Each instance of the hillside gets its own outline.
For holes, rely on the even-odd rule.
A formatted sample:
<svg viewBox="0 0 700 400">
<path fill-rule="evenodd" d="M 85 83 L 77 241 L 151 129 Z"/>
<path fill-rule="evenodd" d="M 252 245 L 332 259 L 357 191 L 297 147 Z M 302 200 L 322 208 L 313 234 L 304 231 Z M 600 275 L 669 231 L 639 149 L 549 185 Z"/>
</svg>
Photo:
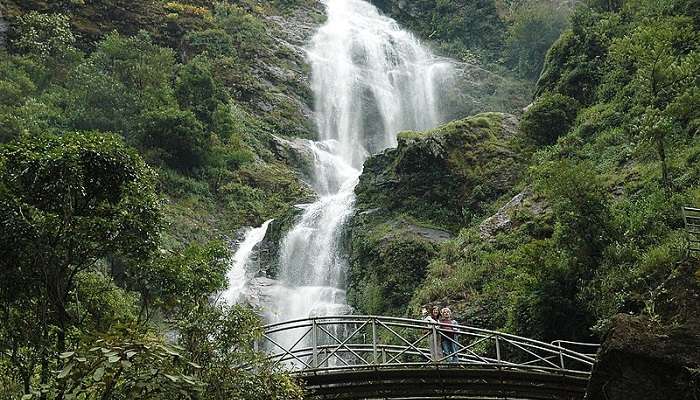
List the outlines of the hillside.
<svg viewBox="0 0 700 400">
<path fill-rule="evenodd" d="M 383 57 L 389 78 L 379 84 L 358 79 L 357 101 L 329 120 L 357 117 L 360 140 L 372 144 L 378 131 L 394 122 L 378 109 L 379 91 L 437 82 L 410 75 L 402 60 L 440 62 L 456 75 L 451 85 L 440 90 L 442 125 L 423 131 L 390 132 L 395 147 L 373 155 L 362 141 L 334 150 L 340 140 L 316 142 L 319 105 L 306 46 L 326 19 L 324 3 L 316 0 L 230 1 L 97 0 L 7 1 L 0 4 L 0 297 L 0 399 L 188 399 L 303 400 L 301 384 L 269 362 L 251 345 L 261 334 L 265 301 L 230 305 L 218 297 L 229 285 L 234 252 L 247 230 L 273 218 L 264 238 L 251 249 L 255 277 L 274 292 L 285 238 L 316 202 L 339 194 L 315 190 L 321 162 L 336 162 L 357 186 L 347 188 L 342 220 L 337 240 L 325 247 L 341 267 L 333 294 L 342 299 L 341 311 L 416 318 L 424 305 L 450 306 L 459 322 L 549 342 L 558 339 L 603 343 L 588 391 L 590 400 L 665 399 L 691 400 L 700 396 L 700 261 L 688 248 L 680 207 L 700 205 L 700 4 L 693 0 L 598 0 L 574 1 L 542 0 L 369 1 L 393 19 L 386 30 L 404 35 L 395 23 L 410 29 L 401 43 L 425 43 L 423 58 L 396 56 L 392 41 L 369 56 L 359 51 L 344 62 L 362 65 L 370 57 Z M 348 148 L 368 159 L 355 166 L 342 157 Z M 298 242 L 313 229 L 300 225 Z M 308 315 L 323 309 L 302 303 Z"/>
<path fill-rule="evenodd" d="M 571 26 L 549 50 L 533 103 L 523 115 L 510 141 L 484 141 L 474 134 L 475 121 L 494 121 L 493 116 L 476 116 L 423 134 L 402 133 L 399 147 L 369 159 L 357 190 L 359 206 L 353 222 L 351 288 L 358 288 L 352 302 L 362 311 L 415 315 L 424 304 L 449 305 L 466 324 L 489 327 L 547 341 L 563 338 L 582 341 L 605 341 L 600 363 L 591 385 L 591 398 L 690 399 L 699 386 L 692 372 L 700 361 L 695 353 L 685 354 L 674 343 L 697 343 L 697 299 L 700 263 L 687 255 L 681 206 L 700 204 L 697 90 L 700 77 L 697 29 L 700 15 L 694 2 L 677 1 L 662 4 L 643 2 L 595 3 L 578 7 L 571 18 Z M 453 239 L 409 233 L 421 225 L 433 232 L 452 232 Z M 666 366 L 666 376 L 658 377 L 654 362 Z M 662 347 L 641 355 L 643 346 L 653 347 L 655 343 Z M 648 335 L 673 339 L 657 342 Z"/>
</svg>

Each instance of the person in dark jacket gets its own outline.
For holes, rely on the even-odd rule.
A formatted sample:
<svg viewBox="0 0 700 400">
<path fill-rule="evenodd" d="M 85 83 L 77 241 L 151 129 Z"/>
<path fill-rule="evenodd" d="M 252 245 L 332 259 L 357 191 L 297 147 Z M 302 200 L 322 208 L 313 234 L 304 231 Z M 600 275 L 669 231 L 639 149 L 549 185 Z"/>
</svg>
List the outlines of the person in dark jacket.
<svg viewBox="0 0 700 400">
<path fill-rule="evenodd" d="M 457 354 L 458 350 L 457 334 L 455 325 L 459 325 L 456 320 L 452 319 L 451 311 L 447 306 L 441 310 L 439 322 L 442 335 L 441 336 L 441 347 L 443 355 L 450 362 L 459 362 L 459 358 Z"/>
</svg>

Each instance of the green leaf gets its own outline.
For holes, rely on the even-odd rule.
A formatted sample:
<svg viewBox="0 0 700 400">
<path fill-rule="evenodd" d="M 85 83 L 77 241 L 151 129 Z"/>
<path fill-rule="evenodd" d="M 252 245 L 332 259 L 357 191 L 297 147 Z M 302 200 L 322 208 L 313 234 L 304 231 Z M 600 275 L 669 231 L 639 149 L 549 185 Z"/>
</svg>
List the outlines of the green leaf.
<svg viewBox="0 0 700 400">
<path fill-rule="evenodd" d="M 127 359 L 131 359 L 133 356 L 137 354 L 137 352 L 133 350 L 131 350 L 126 352 L 126 357 Z"/>
<path fill-rule="evenodd" d="M 167 352 L 166 353 L 172 356 L 179 357 L 180 355 L 180 354 L 166 347 L 163 349 Z"/>
<path fill-rule="evenodd" d="M 130 361 L 126 360 L 121 360 L 121 364 L 124 368 L 128 368 L 133 364 Z"/>
<path fill-rule="evenodd" d="M 59 374 L 57 378 L 59 379 L 63 379 L 69 375 L 72 368 L 73 368 L 73 364 L 68 364 Z"/>
<path fill-rule="evenodd" d="M 70 352 L 65 352 L 60 354 L 59 357 L 61 359 L 65 359 L 70 357 L 74 355 L 76 353 L 73 351 L 68 351 Z"/>
<path fill-rule="evenodd" d="M 31 394 L 26 394 L 22 396 L 21 400 L 31 400 L 33 397 L 33 395 Z"/>
<path fill-rule="evenodd" d="M 101 380 L 103 376 L 105 371 L 104 367 L 98 367 L 100 368 L 96 369 L 93 375 L 93 380 L 95 381 L 99 381 Z"/>
<path fill-rule="evenodd" d="M 118 355 L 113 355 L 109 357 L 108 360 L 109 363 L 115 363 L 121 359 L 122 358 Z"/>
<path fill-rule="evenodd" d="M 179 379 L 178 377 L 171 375 L 167 374 L 163 374 L 164 376 L 173 382 L 177 382 Z"/>
</svg>

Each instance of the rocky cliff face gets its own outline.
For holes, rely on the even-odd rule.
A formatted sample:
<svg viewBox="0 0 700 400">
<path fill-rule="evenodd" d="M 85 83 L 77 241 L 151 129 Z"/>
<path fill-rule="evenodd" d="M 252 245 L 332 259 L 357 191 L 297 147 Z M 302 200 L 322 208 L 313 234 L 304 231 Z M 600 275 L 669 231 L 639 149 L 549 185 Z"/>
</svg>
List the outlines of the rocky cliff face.
<svg viewBox="0 0 700 400">
<path fill-rule="evenodd" d="M 3 16 L 2 10 L 0 8 L 0 50 L 6 49 L 6 40 L 7 32 L 9 28 L 9 25 Z"/>
<path fill-rule="evenodd" d="M 321 3 L 317 1 L 310 1 L 294 7 L 287 9 L 283 15 L 267 15 L 263 16 L 267 24 L 267 32 L 271 40 L 267 56 L 256 58 L 252 71 L 259 85 L 256 98 L 249 102 L 251 109 L 279 129 L 278 133 L 289 136 L 315 137 L 315 128 L 312 117 L 313 97 L 310 86 L 310 69 L 307 62 L 304 47 L 309 41 L 318 26 L 325 17 Z"/>
<path fill-rule="evenodd" d="M 351 265 L 348 277 L 348 296 L 353 306 L 370 313 L 404 314 L 415 289 L 425 278 L 428 264 L 437 253 L 440 244 L 450 239 L 459 228 L 469 224 L 475 215 L 483 214 L 483 206 L 508 192 L 522 173 L 523 158 L 520 153 L 516 119 L 509 114 L 487 113 L 456 121 L 427 132 L 405 132 L 400 134 L 398 147 L 372 157 L 367 161 L 356 192 L 358 205 L 349 230 Z"/>
<path fill-rule="evenodd" d="M 625 400 L 632 399 L 655 400 L 694 400 L 700 396 L 700 337 L 697 332 L 683 327 L 667 330 L 661 328 L 648 319 L 622 314 L 613 319 L 612 326 L 598 355 L 599 360 L 594 369 L 587 393 L 587 400 Z"/>
</svg>

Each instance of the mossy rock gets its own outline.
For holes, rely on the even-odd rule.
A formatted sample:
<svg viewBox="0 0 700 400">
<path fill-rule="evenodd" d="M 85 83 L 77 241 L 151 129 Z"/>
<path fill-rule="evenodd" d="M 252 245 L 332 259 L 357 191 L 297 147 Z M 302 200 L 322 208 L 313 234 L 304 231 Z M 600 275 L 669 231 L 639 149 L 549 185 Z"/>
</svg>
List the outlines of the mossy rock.
<svg viewBox="0 0 700 400">
<path fill-rule="evenodd" d="M 438 244 L 452 237 L 448 232 L 431 227 L 414 224 L 410 219 L 404 218 L 391 219 L 381 223 L 376 223 L 377 216 L 370 213 L 354 217 L 349 230 L 351 265 L 348 275 L 348 298 L 351 305 L 361 313 L 385 315 L 403 315 L 415 290 L 425 277 L 430 260 L 437 254 Z"/>
<path fill-rule="evenodd" d="M 472 220 L 475 215 L 484 215 L 492 202 L 512 189 L 524 171 L 526 155 L 517 131 L 517 121 L 513 116 L 499 113 L 485 113 L 453 122 L 427 132 L 401 132 L 398 137 L 398 147 L 372 157 L 366 163 L 357 189 L 357 209 L 349 229 L 351 263 L 348 275 L 348 298 L 352 305 L 363 312 L 402 315 L 408 311 L 408 305 L 416 289 L 425 279 L 429 263 L 438 253 L 440 245 Z"/>
<path fill-rule="evenodd" d="M 371 158 L 367 161 L 356 192 L 358 197 L 357 206 L 360 212 L 376 208 L 392 213 L 404 213 L 424 222 L 456 232 L 461 227 L 470 223 L 474 215 L 483 215 L 483 205 L 506 193 L 523 173 L 525 157 L 516 127 L 517 123 L 513 116 L 497 113 L 486 113 L 456 121 L 426 132 L 401 132 L 398 138 L 398 147 Z"/>
</svg>

